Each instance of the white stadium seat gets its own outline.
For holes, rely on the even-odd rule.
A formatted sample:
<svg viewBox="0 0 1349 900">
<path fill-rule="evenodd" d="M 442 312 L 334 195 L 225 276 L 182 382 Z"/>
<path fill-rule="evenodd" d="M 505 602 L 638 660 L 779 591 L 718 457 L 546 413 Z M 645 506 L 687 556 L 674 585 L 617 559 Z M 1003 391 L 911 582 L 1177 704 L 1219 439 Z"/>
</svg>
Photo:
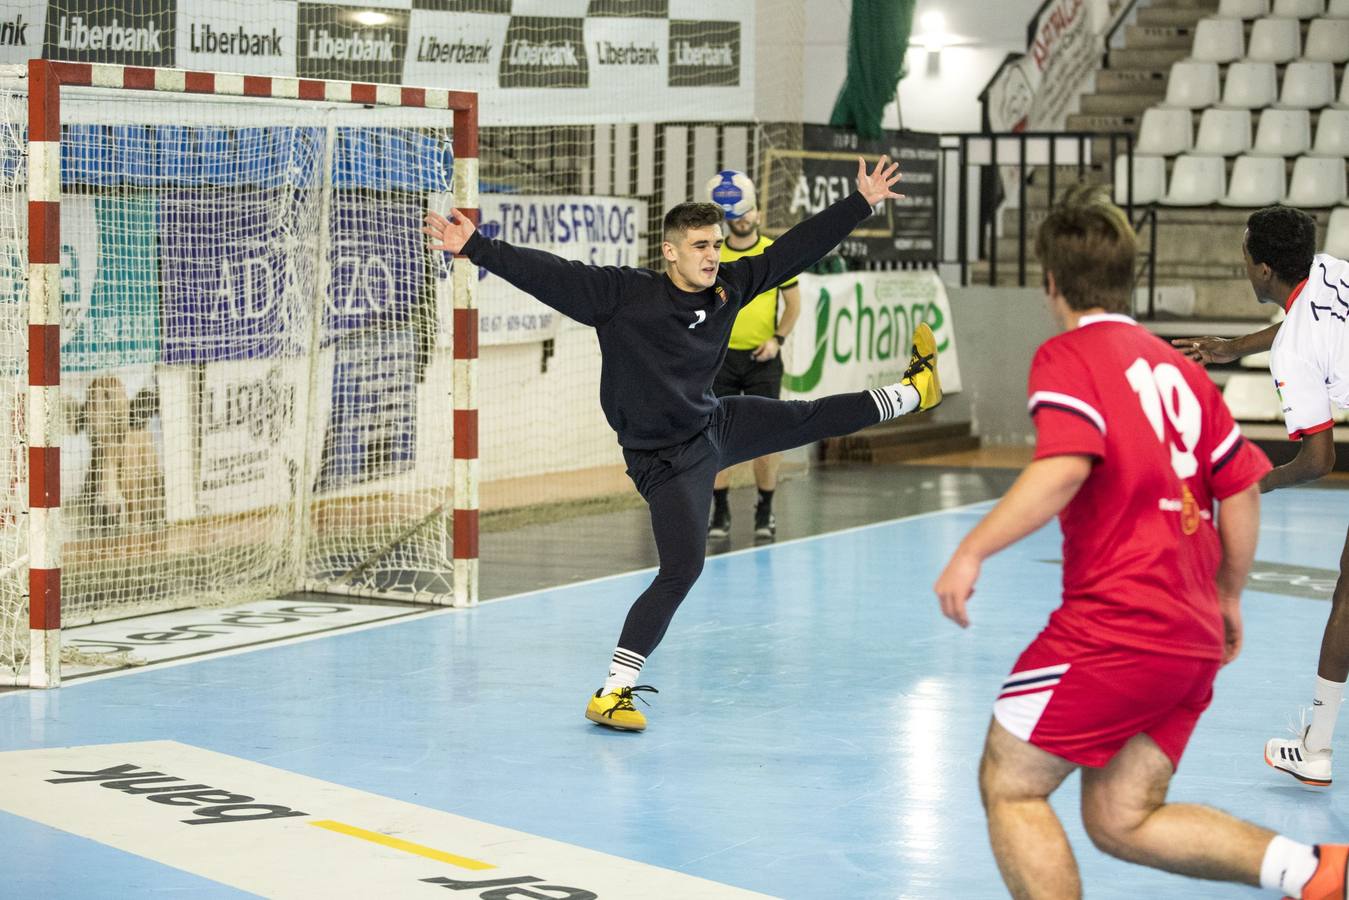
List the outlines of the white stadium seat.
<svg viewBox="0 0 1349 900">
<path fill-rule="evenodd" d="M 1270 11 L 1270 0 L 1221 0 L 1217 12 L 1218 17 L 1252 19 L 1268 15 Z"/>
<path fill-rule="evenodd" d="M 1208 206 L 1217 202 L 1226 194 L 1225 163 L 1222 157 L 1208 156 L 1182 155 L 1176 159 L 1171 175 L 1167 193 L 1161 203 L 1172 206 Z"/>
<path fill-rule="evenodd" d="M 1196 60 L 1220 63 L 1226 63 L 1242 58 L 1244 51 L 1244 28 L 1242 20 L 1233 18 L 1223 18 L 1209 17 L 1200 20 L 1196 26 L 1191 53 L 1191 58 Z"/>
<path fill-rule="evenodd" d="M 1166 177 L 1165 159 L 1160 156 L 1151 156 L 1135 154 L 1133 158 L 1133 195 L 1132 200 L 1135 205 L 1145 205 L 1159 202 L 1165 193 Z M 1114 186 L 1114 197 L 1117 205 L 1124 206 L 1129 202 L 1127 177 L 1128 167 L 1128 156 L 1121 154 L 1115 159 Z"/>
<path fill-rule="evenodd" d="M 1329 0 L 1326 16 L 1337 18 L 1349 18 L 1349 0 Z"/>
<path fill-rule="evenodd" d="M 1138 142 L 1135 148 L 1135 153 L 1169 156 L 1173 156 L 1190 150 L 1193 140 L 1193 128 L 1191 112 L 1187 109 L 1179 108 L 1153 107 L 1145 111 L 1141 122 Z"/>
<path fill-rule="evenodd" d="M 1304 156 L 1296 160 L 1287 193 L 1282 201 L 1285 205 L 1301 208 L 1323 208 L 1337 205 L 1344 201 L 1346 194 L 1345 163 L 1343 157 L 1326 157 Z"/>
<path fill-rule="evenodd" d="M 1278 87 L 1275 64 L 1267 62 L 1237 61 L 1229 66 L 1224 80 L 1221 104 L 1226 107 L 1249 109 L 1258 109 L 1274 104 L 1278 96 Z"/>
<path fill-rule="evenodd" d="M 1349 18 L 1318 18 L 1310 23 L 1302 57 L 1307 60 L 1335 63 L 1343 63 L 1349 60 Z"/>
<path fill-rule="evenodd" d="M 1324 252 L 1342 259 L 1349 259 L 1349 207 L 1338 207 L 1331 212 L 1325 236 Z"/>
<path fill-rule="evenodd" d="M 1303 19 L 1312 18 L 1325 14 L 1325 0 L 1274 0 L 1272 15 L 1276 16 Z"/>
<path fill-rule="evenodd" d="M 1297 61 L 1289 64 L 1285 69 L 1279 103 L 1279 107 L 1301 109 L 1318 109 L 1329 105 L 1335 100 L 1335 86 L 1333 66 L 1328 62 Z"/>
<path fill-rule="evenodd" d="M 1172 64 L 1170 69 L 1165 100 L 1165 106 L 1193 109 L 1208 107 L 1216 103 L 1219 98 L 1219 82 L 1217 63 L 1183 60 Z"/>
<path fill-rule="evenodd" d="M 1295 18 L 1263 18 L 1254 21 L 1247 49 L 1247 57 L 1252 60 L 1279 63 L 1286 63 L 1300 56 L 1300 22 Z"/>
<path fill-rule="evenodd" d="M 1252 152 L 1261 155 L 1288 157 L 1307 153 L 1311 146 L 1310 113 L 1306 110 L 1267 109 L 1261 113 Z"/>
<path fill-rule="evenodd" d="M 1252 145 L 1251 112 L 1245 109 L 1210 108 L 1203 112 L 1198 132 L 1193 148 L 1198 155 L 1234 156 L 1249 151 Z"/>
<path fill-rule="evenodd" d="M 1276 421 L 1282 418 L 1281 406 L 1269 375 L 1265 374 L 1255 374 L 1235 373 L 1228 377 L 1223 390 L 1223 398 L 1234 419 L 1241 421 Z"/>
<path fill-rule="evenodd" d="M 1316 131 L 1316 136 L 1311 152 L 1316 155 L 1349 157 L 1349 110 L 1329 108 L 1321 111 Z"/>
<path fill-rule="evenodd" d="M 1341 84 L 1339 95 L 1334 106 L 1341 108 L 1349 108 L 1349 67 L 1346 67 Z"/>
<path fill-rule="evenodd" d="M 1284 160 L 1274 157 L 1248 155 L 1238 157 L 1234 164 L 1226 196 L 1219 201 L 1223 206 L 1248 207 L 1265 207 L 1281 203 L 1286 193 Z"/>
</svg>

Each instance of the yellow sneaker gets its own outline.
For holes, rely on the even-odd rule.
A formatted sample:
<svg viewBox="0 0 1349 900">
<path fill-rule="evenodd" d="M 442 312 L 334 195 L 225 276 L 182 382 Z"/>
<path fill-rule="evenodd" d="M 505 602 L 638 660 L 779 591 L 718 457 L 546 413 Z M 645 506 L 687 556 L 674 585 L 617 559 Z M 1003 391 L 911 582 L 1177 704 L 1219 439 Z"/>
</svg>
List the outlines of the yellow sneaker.
<svg viewBox="0 0 1349 900">
<path fill-rule="evenodd" d="M 643 731 L 646 726 L 646 720 L 643 714 L 634 707 L 633 700 L 634 692 L 648 691 L 654 693 L 659 693 L 654 687 L 643 685 L 630 688 L 623 688 L 607 693 L 600 689 L 589 700 L 585 715 L 587 719 L 601 725 L 619 730 L 634 731 Z"/>
<path fill-rule="evenodd" d="M 920 323 L 915 330 L 909 365 L 901 381 L 914 387 L 920 395 L 920 403 L 919 410 L 928 410 L 940 404 L 943 395 L 937 370 L 937 344 L 931 328 L 925 323 Z"/>
</svg>

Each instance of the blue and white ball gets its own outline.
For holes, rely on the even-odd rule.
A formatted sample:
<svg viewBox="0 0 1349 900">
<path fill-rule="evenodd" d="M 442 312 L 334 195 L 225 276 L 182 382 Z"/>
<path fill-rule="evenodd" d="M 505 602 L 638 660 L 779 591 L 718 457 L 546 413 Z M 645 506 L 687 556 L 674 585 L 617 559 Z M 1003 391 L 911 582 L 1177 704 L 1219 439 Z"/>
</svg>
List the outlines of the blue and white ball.
<svg viewBox="0 0 1349 900">
<path fill-rule="evenodd" d="M 754 184 L 746 174 L 740 171 L 727 169 L 718 173 L 707 182 L 707 189 L 711 202 L 721 207 L 727 219 L 738 218 L 753 210 L 757 204 Z"/>
</svg>

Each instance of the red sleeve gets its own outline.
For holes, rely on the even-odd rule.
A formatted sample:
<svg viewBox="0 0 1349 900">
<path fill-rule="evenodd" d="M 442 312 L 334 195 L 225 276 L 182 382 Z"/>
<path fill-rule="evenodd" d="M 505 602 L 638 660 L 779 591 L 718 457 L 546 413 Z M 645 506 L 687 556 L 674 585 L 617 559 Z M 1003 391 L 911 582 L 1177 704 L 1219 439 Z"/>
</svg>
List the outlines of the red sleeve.
<svg viewBox="0 0 1349 900">
<path fill-rule="evenodd" d="M 1220 501 L 1236 494 L 1257 483 L 1272 467 L 1264 452 L 1242 436 L 1217 388 L 1204 373 L 1203 378 L 1208 384 L 1204 430 L 1207 438 L 1203 443 L 1207 477 L 1212 497 Z"/>
<path fill-rule="evenodd" d="M 1089 371 L 1078 356 L 1057 345 L 1053 339 L 1038 349 L 1031 365 L 1028 408 L 1037 432 L 1035 459 L 1059 455 L 1080 454 L 1104 459 L 1106 424 Z"/>
</svg>

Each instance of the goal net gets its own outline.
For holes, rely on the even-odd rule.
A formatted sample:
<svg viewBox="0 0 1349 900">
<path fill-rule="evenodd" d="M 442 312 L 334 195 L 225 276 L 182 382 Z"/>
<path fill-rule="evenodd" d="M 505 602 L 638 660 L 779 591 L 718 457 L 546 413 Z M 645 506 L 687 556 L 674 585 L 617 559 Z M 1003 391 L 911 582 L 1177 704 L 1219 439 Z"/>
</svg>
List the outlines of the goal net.
<svg viewBox="0 0 1349 900">
<path fill-rule="evenodd" d="M 477 599 L 474 579 L 455 569 L 455 539 L 476 544 L 476 515 L 462 496 L 472 475 L 476 420 L 470 413 L 476 340 L 464 335 L 455 354 L 455 306 L 472 307 L 472 284 L 427 246 L 419 228 L 426 209 L 448 207 L 456 176 L 452 94 L 329 82 L 216 76 L 185 83 L 181 72 L 76 65 L 62 78 L 105 86 L 61 86 L 59 93 L 59 235 L 32 233 L 29 175 L 55 185 L 37 141 L 30 164 L 29 96 L 39 94 L 24 70 L 6 71 L 0 81 L 0 175 L 5 193 L 0 215 L 4 293 L 0 316 L 0 414 L 10 439 L 0 458 L 0 672 L 22 682 L 30 660 L 30 622 L 43 626 L 28 597 L 37 571 L 59 570 L 59 624 L 68 626 L 193 605 L 225 605 L 305 590 L 463 605 Z M 53 365 L 38 313 L 30 310 L 29 283 L 45 278 L 28 254 L 45 243 L 59 262 L 47 278 L 59 291 L 59 388 L 29 370 Z M 463 160 L 460 206 L 476 207 L 474 161 Z"/>
</svg>

